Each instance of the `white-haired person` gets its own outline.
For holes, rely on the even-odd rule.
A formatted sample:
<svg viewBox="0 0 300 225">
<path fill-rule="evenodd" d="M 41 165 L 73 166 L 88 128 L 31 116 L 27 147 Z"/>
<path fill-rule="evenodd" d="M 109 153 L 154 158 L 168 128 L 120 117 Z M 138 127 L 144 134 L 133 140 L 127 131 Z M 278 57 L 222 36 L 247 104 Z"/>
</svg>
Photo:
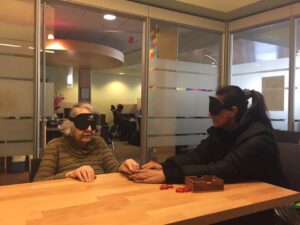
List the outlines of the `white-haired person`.
<svg viewBox="0 0 300 225">
<path fill-rule="evenodd" d="M 77 179 L 83 182 L 92 182 L 96 178 L 95 174 L 111 173 L 121 171 L 126 172 L 128 167 L 133 168 L 139 167 L 136 162 L 128 158 L 124 163 L 120 164 L 114 156 L 112 151 L 100 136 L 95 135 L 96 128 L 99 118 L 99 116 L 93 106 L 87 103 L 79 103 L 71 108 L 69 119 L 68 119 L 63 122 L 60 129 L 63 134 L 62 137 L 51 140 L 47 145 L 43 153 L 42 159 L 34 181 L 39 181 L 69 178 Z"/>
</svg>

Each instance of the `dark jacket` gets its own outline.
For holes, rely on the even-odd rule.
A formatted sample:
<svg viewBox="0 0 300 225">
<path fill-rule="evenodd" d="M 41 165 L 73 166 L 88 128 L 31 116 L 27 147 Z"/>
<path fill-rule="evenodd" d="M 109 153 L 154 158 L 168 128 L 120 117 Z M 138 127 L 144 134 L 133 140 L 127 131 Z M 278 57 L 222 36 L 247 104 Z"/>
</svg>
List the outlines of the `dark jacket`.
<svg viewBox="0 0 300 225">
<path fill-rule="evenodd" d="M 269 128 L 265 125 L 259 122 L 254 122 L 248 128 L 243 128 L 239 126 L 229 130 L 212 127 L 208 129 L 209 136 L 198 145 L 196 149 L 190 153 L 172 157 L 166 160 L 163 164 L 163 169 L 168 183 L 183 183 L 185 176 L 215 175 L 223 179 L 226 183 L 231 182 L 237 182 L 245 180 L 258 180 L 278 185 L 282 185 L 284 180 L 280 164 L 278 147 L 273 136 L 273 130 Z"/>
</svg>

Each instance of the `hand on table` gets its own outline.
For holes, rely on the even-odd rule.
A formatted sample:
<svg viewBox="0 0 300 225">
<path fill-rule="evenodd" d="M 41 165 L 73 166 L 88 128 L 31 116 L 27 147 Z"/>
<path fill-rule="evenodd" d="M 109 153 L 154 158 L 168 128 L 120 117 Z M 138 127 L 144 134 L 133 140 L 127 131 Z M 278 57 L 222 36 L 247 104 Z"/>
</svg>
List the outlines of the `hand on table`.
<svg viewBox="0 0 300 225">
<path fill-rule="evenodd" d="M 92 167 L 88 165 L 84 165 L 74 170 L 70 171 L 65 174 L 65 177 L 68 178 L 78 179 L 83 182 L 92 182 L 96 179 L 95 172 Z"/>
<path fill-rule="evenodd" d="M 124 161 L 119 168 L 119 172 L 122 172 L 126 174 L 132 174 L 133 171 L 136 171 L 140 169 L 140 165 L 134 160 L 132 159 L 128 159 Z"/>
<path fill-rule="evenodd" d="M 129 176 L 129 179 L 133 180 L 134 182 L 141 183 L 153 183 L 151 184 L 164 183 L 165 181 L 165 176 L 162 169 L 158 170 L 152 169 L 142 169 L 137 171 L 136 172 L 135 170 L 133 174 Z"/>
<path fill-rule="evenodd" d="M 149 162 L 145 164 L 140 168 L 145 169 L 149 169 L 158 170 L 162 170 L 162 165 L 154 161 L 149 161 Z"/>
</svg>

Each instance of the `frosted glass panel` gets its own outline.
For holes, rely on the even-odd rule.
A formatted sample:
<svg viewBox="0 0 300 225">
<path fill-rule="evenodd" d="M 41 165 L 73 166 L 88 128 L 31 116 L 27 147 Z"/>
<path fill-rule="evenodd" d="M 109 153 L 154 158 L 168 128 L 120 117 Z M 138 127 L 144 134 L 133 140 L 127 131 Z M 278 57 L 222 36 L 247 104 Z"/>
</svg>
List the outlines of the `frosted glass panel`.
<svg viewBox="0 0 300 225">
<path fill-rule="evenodd" d="M 1 17 L 0 26 L 0 97 L 0 156 L 23 156 L 18 158 L 13 157 L 13 162 L 25 158 L 24 155 L 32 155 L 34 151 L 35 147 L 33 143 L 34 137 L 34 122 L 39 118 L 34 118 L 35 86 L 35 49 L 35 0 L 11 0 L 7 1 L 1 1 L 0 19 Z"/>
<path fill-rule="evenodd" d="M 0 110 L 0 117 L 12 117 L 10 116 L 19 117 L 33 117 L 33 93 L 34 87 L 32 81 L 7 80 L 1 80 L 0 85 L 0 96 L 6 96 L 1 98 L 0 97 L 0 102 L 1 108 L 6 110 Z"/>
<path fill-rule="evenodd" d="M 208 102 L 209 98 L 208 96 L 214 93 L 206 92 L 180 91 L 175 90 L 161 89 L 149 89 L 149 102 L 151 102 L 148 107 L 149 113 L 148 112 L 149 117 L 159 117 L 163 116 L 168 117 L 175 117 L 179 116 L 190 117 L 208 117 Z"/>
<path fill-rule="evenodd" d="M 231 83 L 240 87 L 244 89 L 248 88 L 249 89 L 253 89 L 257 91 L 262 92 L 262 78 L 265 77 L 269 77 L 284 76 L 284 82 L 285 86 L 284 95 L 284 110 L 282 111 L 270 111 L 270 118 L 273 119 L 285 119 L 286 121 L 286 125 L 287 125 L 288 103 L 288 70 L 285 69 L 283 70 L 271 72 L 265 72 L 261 71 L 254 74 L 234 75 L 234 73 L 231 79 Z M 278 64 L 277 60 L 272 63 L 277 64 Z M 248 64 L 249 67 L 253 67 L 255 65 L 250 65 Z"/>
<path fill-rule="evenodd" d="M 200 144 L 201 140 L 207 137 L 205 136 L 207 135 L 189 135 L 185 136 L 166 136 L 148 137 L 149 146 L 171 146 L 190 145 L 196 145 Z"/>
<path fill-rule="evenodd" d="M 0 77 L 18 78 L 27 79 L 33 79 L 33 58 L 23 57 L 0 55 L 0 69 L 1 67 L 0 73 Z"/>
<path fill-rule="evenodd" d="M 212 74 L 217 74 L 218 68 L 215 64 L 207 63 L 200 59 L 200 56 L 197 63 L 193 62 L 185 61 L 181 61 L 180 58 L 176 60 L 165 59 L 161 58 L 151 58 L 149 62 L 149 70 L 152 71 L 153 69 L 176 71 L 181 72 L 181 71 L 189 73 Z M 197 57 L 192 55 L 189 57 Z"/>
<path fill-rule="evenodd" d="M 22 141 L 26 140 L 26 141 L 34 139 L 33 138 L 33 119 L 0 119 L 0 141 Z"/>
<path fill-rule="evenodd" d="M 148 93 L 148 138 L 147 145 L 150 157 L 154 147 L 163 147 L 173 149 L 174 151 L 165 152 L 163 156 L 159 155 L 160 152 L 158 148 L 158 161 L 161 161 L 170 154 L 178 153 L 184 149 L 189 149 L 199 144 L 202 139 L 206 137 L 206 131 L 211 125 L 211 120 L 208 116 L 208 108 L 209 96 L 213 95 L 218 85 L 220 42 L 221 38 L 220 34 L 189 28 L 181 27 L 177 25 L 160 22 L 152 21 L 151 27 L 149 60 Z M 190 42 L 192 39 L 197 41 Z"/>
<path fill-rule="evenodd" d="M 0 143 L 0 156 L 11 156 L 28 155 L 32 155 L 33 153 L 33 143 L 31 142 L 27 142 L 25 143 L 6 143 L 4 144 Z"/>
<path fill-rule="evenodd" d="M 274 108 L 274 102 L 277 104 L 281 104 L 280 99 L 275 97 L 273 104 L 267 104 L 270 110 L 269 114 L 274 128 L 286 130 L 288 129 L 288 113 L 289 69 L 289 33 L 285 31 L 289 28 L 289 21 L 283 21 L 285 22 L 276 23 L 266 26 L 243 31 L 232 35 L 233 37 L 231 77 L 231 84 L 239 86 L 244 89 L 253 89 L 260 92 L 269 93 L 272 97 L 275 89 L 262 90 L 262 79 L 266 77 L 271 77 L 284 76 L 284 86 L 279 88 L 284 88 L 283 107 Z M 275 42 L 271 34 L 280 33 Z"/>
<path fill-rule="evenodd" d="M 180 87 L 185 88 L 206 89 L 214 89 L 217 82 L 218 77 L 216 75 L 196 74 L 191 73 L 191 74 L 184 72 L 176 72 L 164 71 L 154 70 L 149 72 L 149 86 L 168 87 Z"/>
<path fill-rule="evenodd" d="M 158 135 L 165 134 L 193 134 L 206 133 L 206 128 L 211 126 L 212 125 L 211 120 L 210 118 L 206 119 L 180 119 L 172 118 L 168 119 L 167 118 L 163 119 L 149 119 L 148 127 L 149 127 L 148 133 L 151 135 L 155 134 Z"/>
</svg>

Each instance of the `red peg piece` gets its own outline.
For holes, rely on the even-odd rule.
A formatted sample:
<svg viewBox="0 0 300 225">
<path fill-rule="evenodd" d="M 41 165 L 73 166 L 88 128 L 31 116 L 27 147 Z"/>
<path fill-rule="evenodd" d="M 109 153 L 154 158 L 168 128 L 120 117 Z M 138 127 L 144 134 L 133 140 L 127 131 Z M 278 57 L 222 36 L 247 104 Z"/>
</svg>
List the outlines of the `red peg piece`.
<svg viewBox="0 0 300 225">
<path fill-rule="evenodd" d="M 184 192 L 190 192 L 192 190 L 190 188 L 185 186 L 183 189 L 184 189 Z"/>
<path fill-rule="evenodd" d="M 173 187 L 173 185 L 172 184 L 168 184 L 167 187 L 168 189 L 172 189 Z"/>
<path fill-rule="evenodd" d="M 168 189 L 167 184 L 163 184 L 160 186 L 160 190 L 167 190 Z"/>
<path fill-rule="evenodd" d="M 174 188 L 173 187 L 173 185 L 171 184 L 163 184 L 160 186 L 160 190 L 165 190 Z"/>
<path fill-rule="evenodd" d="M 176 191 L 176 192 L 180 193 L 184 193 L 192 191 L 189 189 L 190 188 L 184 186 L 184 187 L 177 188 Z"/>
</svg>

